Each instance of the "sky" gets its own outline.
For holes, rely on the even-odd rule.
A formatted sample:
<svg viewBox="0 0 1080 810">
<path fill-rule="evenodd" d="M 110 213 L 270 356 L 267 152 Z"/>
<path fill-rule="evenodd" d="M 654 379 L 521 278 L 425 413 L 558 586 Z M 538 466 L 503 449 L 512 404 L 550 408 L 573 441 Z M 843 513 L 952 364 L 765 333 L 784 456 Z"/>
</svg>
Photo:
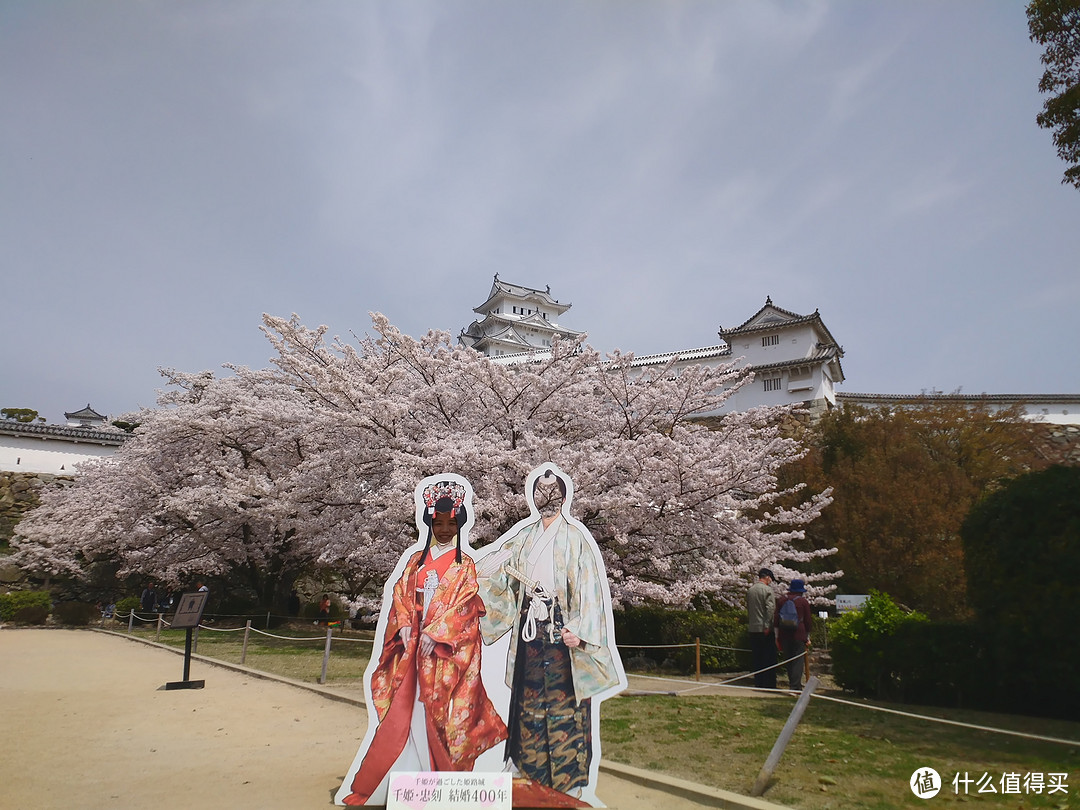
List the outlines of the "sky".
<svg viewBox="0 0 1080 810">
<path fill-rule="evenodd" d="M 110 417 L 155 404 L 161 367 L 197 372 L 224 364 L 267 367 L 273 350 L 260 329 L 263 312 L 343 335 L 370 333 L 370 312 L 381 312 L 406 334 L 467 328 L 495 277 L 550 292 L 573 307 L 559 320 L 599 350 L 644 354 L 715 345 L 718 330 L 745 322 L 766 302 L 803 315 L 817 310 L 845 352 L 843 392 L 1080 393 L 1080 192 L 1065 184 L 1049 131 L 1038 128 L 1040 48 L 1029 40 L 1023 3 L 978 0 L 784 1 L 579 0 L 547 3 L 212 0 L 0 0 L 0 407 L 33 407 L 52 424 L 87 404 Z"/>
</svg>

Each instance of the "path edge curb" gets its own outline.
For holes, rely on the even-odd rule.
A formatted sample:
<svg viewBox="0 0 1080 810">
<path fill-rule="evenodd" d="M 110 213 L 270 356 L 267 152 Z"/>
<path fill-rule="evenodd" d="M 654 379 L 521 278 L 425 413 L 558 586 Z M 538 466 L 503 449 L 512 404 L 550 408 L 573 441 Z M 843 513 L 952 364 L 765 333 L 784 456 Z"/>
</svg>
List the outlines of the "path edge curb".
<svg viewBox="0 0 1080 810">
<path fill-rule="evenodd" d="M 603 759 L 598 768 L 614 776 L 646 787 L 686 798 L 704 805 L 729 810 L 791 810 L 786 806 L 704 785 L 687 780 Z M 192 653 L 192 659 L 202 663 L 257 678 L 284 684 L 308 691 L 329 699 L 361 707 L 367 706 L 364 700 L 336 693 L 317 685 Z M 100 628 L 88 628 L 93 632 L 114 636 L 183 656 L 184 650 L 117 631 Z"/>
</svg>

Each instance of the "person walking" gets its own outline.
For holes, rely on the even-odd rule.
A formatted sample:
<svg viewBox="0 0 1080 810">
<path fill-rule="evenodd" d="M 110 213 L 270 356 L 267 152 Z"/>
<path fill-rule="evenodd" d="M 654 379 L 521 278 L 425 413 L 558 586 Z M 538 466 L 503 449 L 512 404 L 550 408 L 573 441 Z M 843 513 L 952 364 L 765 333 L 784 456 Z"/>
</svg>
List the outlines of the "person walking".
<svg viewBox="0 0 1080 810">
<path fill-rule="evenodd" d="M 812 628 L 812 614 L 808 600 L 804 596 L 806 583 L 801 579 L 792 579 L 788 587 L 788 592 L 777 601 L 774 619 L 777 635 L 777 644 L 786 663 L 790 690 L 801 690 L 805 663 L 803 654 L 808 654 L 810 632 Z"/>
<path fill-rule="evenodd" d="M 772 570 L 763 567 L 758 573 L 758 580 L 748 590 L 746 598 L 748 617 L 748 627 L 752 656 L 752 669 L 754 673 L 754 684 L 755 688 L 776 689 L 776 678 L 777 648 L 773 631 L 773 625 L 776 608 L 776 596 L 771 586 L 774 580 Z"/>
</svg>

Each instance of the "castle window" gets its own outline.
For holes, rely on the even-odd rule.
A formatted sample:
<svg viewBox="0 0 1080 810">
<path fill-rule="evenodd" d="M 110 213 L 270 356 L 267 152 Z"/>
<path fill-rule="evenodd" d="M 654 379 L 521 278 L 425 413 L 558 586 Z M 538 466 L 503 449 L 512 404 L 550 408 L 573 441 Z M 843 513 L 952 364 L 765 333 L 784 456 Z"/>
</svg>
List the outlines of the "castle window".
<svg viewBox="0 0 1080 810">
<path fill-rule="evenodd" d="M 766 392 L 773 391 L 780 391 L 782 380 L 779 376 L 775 378 L 768 378 L 763 380 L 764 389 Z"/>
<path fill-rule="evenodd" d="M 779 335 L 769 335 L 762 338 L 762 346 L 765 347 L 779 344 Z"/>
</svg>

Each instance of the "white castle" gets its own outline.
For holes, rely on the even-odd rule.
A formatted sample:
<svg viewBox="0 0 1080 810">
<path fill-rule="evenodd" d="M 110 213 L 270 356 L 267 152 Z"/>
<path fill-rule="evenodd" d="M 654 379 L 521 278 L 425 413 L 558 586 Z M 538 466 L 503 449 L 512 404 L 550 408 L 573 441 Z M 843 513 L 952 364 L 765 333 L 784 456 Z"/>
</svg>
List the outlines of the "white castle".
<svg viewBox="0 0 1080 810">
<path fill-rule="evenodd" d="M 463 345 L 474 349 L 487 356 L 496 358 L 530 356 L 537 350 L 549 349 L 555 337 L 574 339 L 583 334 L 559 326 L 556 319 L 570 309 L 571 303 L 562 304 L 550 295 L 550 287 L 543 291 L 500 281 L 496 274 L 487 300 L 473 311 L 482 317 L 460 333 L 459 340 Z"/>
<path fill-rule="evenodd" d="M 84 409 L 65 413 L 66 426 L 50 425 L 38 422 L 24 423 L 8 419 L 0 419 L 0 472 L 60 475 L 74 475 L 78 464 L 111 456 L 130 435 L 108 423 L 108 417 L 94 411 L 88 403 Z"/>
<path fill-rule="evenodd" d="M 813 415 L 844 404 L 903 406 L 934 401 L 946 401 L 971 405 L 982 404 L 994 409 L 1023 404 L 1029 418 L 1052 424 L 1080 425 L 1080 394 L 949 394 L 937 392 L 914 394 L 871 394 L 838 392 L 836 387 L 846 381 L 841 363 L 844 351 L 825 324 L 818 310 L 806 316 L 780 307 L 767 297 L 763 306 L 747 320 L 732 329 L 718 328 L 719 343 L 692 349 L 634 356 L 635 368 L 661 367 L 673 361 L 676 369 L 695 364 L 714 366 L 739 360 L 754 372 L 754 380 L 734 393 L 716 413 L 747 410 L 756 406 L 800 404 Z M 572 307 L 552 297 L 550 287 L 541 290 L 501 281 L 496 273 L 487 300 L 473 311 L 483 316 L 461 332 L 459 342 L 503 363 L 525 361 L 549 350 L 554 335 L 574 339 L 583 333 L 560 326 L 555 320 Z"/>
<path fill-rule="evenodd" d="M 1002 408 L 1022 404 L 1029 418 L 1053 425 L 1080 426 L 1080 394 L 870 394 L 838 392 L 837 387 L 846 381 L 841 363 L 845 351 L 827 328 L 818 310 L 806 316 L 777 306 L 767 297 L 763 306 L 747 320 L 732 329 L 718 328 L 718 344 L 678 351 L 634 356 L 634 368 L 662 367 L 673 361 L 676 369 L 696 364 L 715 366 L 739 360 L 754 372 L 754 380 L 737 391 L 714 413 L 721 414 L 766 405 L 800 404 L 814 415 L 844 404 L 900 407 L 925 403 L 930 400 Z M 481 316 L 460 333 L 459 342 L 503 363 L 526 361 L 550 349 L 554 338 L 575 339 L 584 333 L 561 326 L 557 321 L 572 305 L 552 297 L 550 287 L 540 290 L 500 280 L 496 274 L 486 301 L 473 311 Z M 69 423 L 63 427 L 0 419 L 0 471 L 71 475 L 79 463 L 110 456 L 130 435 L 109 425 L 107 418 L 88 407 L 65 415 Z"/>
</svg>

